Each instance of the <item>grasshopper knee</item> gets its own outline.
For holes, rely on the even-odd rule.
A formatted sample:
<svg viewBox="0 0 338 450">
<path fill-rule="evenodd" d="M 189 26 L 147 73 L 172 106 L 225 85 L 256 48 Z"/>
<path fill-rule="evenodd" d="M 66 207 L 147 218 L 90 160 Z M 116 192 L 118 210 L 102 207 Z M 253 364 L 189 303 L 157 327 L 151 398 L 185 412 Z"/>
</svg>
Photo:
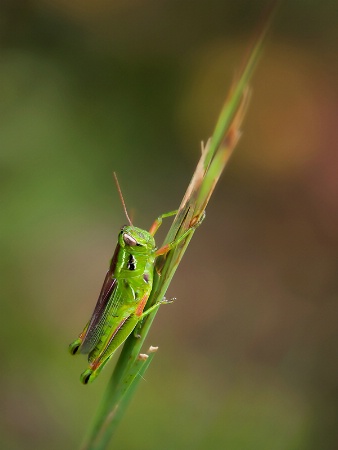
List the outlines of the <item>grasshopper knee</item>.
<svg viewBox="0 0 338 450">
<path fill-rule="evenodd" d="M 69 345 L 69 350 L 70 354 L 75 355 L 78 351 L 81 345 L 82 341 L 81 339 L 78 339 Z"/>
<path fill-rule="evenodd" d="M 94 371 L 92 369 L 88 369 L 82 373 L 80 377 L 81 382 L 85 385 L 92 381 L 93 381 L 92 376 L 92 375 Z"/>
</svg>

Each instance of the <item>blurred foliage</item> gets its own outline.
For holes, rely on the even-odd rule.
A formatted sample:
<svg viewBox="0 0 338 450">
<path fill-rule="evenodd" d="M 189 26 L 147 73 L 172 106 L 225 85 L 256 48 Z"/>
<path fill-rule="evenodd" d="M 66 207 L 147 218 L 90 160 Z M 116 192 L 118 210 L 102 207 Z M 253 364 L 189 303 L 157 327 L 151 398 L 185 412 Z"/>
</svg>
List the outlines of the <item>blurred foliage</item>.
<svg viewBox="0 0 338 450">
<path fill-rule="evenodd" d="M 135 224 L 148 228 L 156 215 L 178 206 L 200 152 L 200 141 L 208 139 L 236 69 L 241 61 L 265 2 L 182 1 L 174 0 L 84 1 L 6 0 L 1 3 L 0 122 L 1 223 L 0 228 L 2 306 L 1 375 L 2 420 L 0 426 L 0 447 L 6 449 L 77 449 L 112 370 L 108 368 L 91 387 L 83 387 L 77 378 L 86 364 L 84 357 L 71 361 L 66 348 L 91 313 L 121 225 L 126 221 L 112 180 L 112 170 L 117 171 L 129 209 L 134 211 Z M 280 9 L 253 83 L 253 96 L 241 141 L 208 209 L 207 216 L 175 278 L 170 294 L 179 300 L 160 312 L 148 343 L 161 347 L 120 429 L 118 446 L 125 449 L 308 449 L 335 450 L 338 446 L 337 345 L 338 243 L 337 111 L 338 107 L 337 8 L 335 0 L 318 1 L 285 2 Z"/>
</svg>

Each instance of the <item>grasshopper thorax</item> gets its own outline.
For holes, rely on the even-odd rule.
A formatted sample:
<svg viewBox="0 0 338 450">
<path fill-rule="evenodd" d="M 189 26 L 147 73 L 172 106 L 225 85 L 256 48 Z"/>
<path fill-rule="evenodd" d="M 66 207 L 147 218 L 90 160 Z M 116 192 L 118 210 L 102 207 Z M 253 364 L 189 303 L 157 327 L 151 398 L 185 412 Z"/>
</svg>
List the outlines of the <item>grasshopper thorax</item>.
<svg viewBox="0 0 338 450">
<path fill-rule="evenodd" d="M 155 251 L 155 241 L 152 235 L 148 232 L 142 229 L 133 226 L 125 225 L 121 230 L 118 239 L 119 244 L 122 248 L 126 248 L 130 253 L 137 254 L 149 254 Z"/>
</svg>

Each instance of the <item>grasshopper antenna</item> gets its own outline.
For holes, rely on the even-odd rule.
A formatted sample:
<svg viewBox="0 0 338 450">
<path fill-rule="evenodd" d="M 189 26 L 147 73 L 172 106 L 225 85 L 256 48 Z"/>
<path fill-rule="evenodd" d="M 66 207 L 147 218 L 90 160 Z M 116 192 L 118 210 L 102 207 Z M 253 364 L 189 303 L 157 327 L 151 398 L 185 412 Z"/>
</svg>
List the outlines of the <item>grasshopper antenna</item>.
<svg viewBox="0 0 338 450">
<path fill-rule="evenodd" d="M 123 206 L 126 217 L 131 227 L 133 227 L 133 225 L 129 217 L 127 210 L 122 193 L 118 180 L 117 176 L 115 172 L 113 172 L 114 177 L 118 192 Z"/>
</svg>

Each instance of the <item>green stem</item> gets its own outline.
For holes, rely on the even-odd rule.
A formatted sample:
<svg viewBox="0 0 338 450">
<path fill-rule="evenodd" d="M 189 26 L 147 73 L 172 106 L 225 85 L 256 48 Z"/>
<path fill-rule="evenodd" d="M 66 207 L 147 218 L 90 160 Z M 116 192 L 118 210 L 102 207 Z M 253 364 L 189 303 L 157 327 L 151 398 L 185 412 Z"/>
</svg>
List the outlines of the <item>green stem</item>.
<svg viewBox="0 0 338 450">
<path fill-rule="evenodd" d="M 267 20 L 261 30 L 239 76 L 233 86 L 220 114 L 212 137 L 203 149 L 200 159 L 172 225 L 164 242 L 166 244 L 178 238 L 201 218 L 222 172 L 240 137 L 240 128 L 247 108 L 250 95 L 248 85 L 261 50 L 262 42 L 270 20 Z M 104 450 L 109 442 L 126 408 L 133 396 L 135 389 L 154 357 L 154 353 L 140 357 L 141 348 L 157 312 L 157 309 L 144 318 L 140 330 L 141 339 L 130 334 L 124 345 L 107 388 L 100 408 L 95 418 L 93 425 L 86 438 L 82 450 Z M 192 231 L 184 241 L 166 255 L 158 257 L 155 264 L 153 288 L 146 307 L 148 308 L 164 297 L 168 287 L 190 241 L 195 231 Z"/>
</svg>

